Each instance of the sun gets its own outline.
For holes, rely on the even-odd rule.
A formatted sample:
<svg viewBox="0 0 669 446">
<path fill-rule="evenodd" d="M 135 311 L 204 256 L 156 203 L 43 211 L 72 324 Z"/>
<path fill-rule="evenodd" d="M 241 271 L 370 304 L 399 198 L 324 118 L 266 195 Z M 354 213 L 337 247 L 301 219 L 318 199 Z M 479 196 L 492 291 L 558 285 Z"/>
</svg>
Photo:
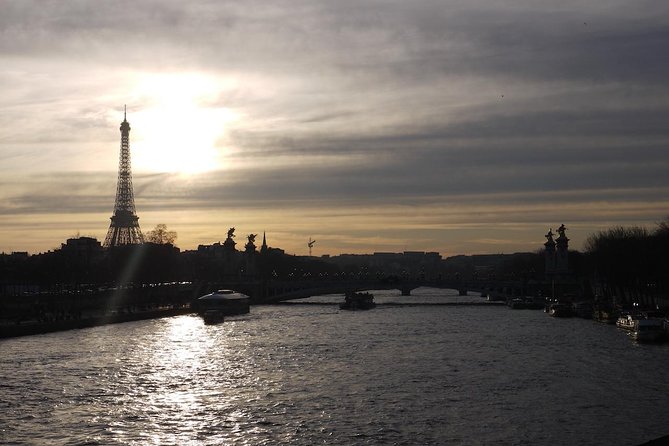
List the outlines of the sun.
<svg viewBox="0 0 669 446">
<path fill-rule="evenodd" d="M 132 112 L 133 105 L 129 106 L 128 119 L 132 126 L 131 141 L 133 169 L 140 171 L 192 174 L 204 172 L 221 168 L 223 160 L 219 143 L 224 140 L 226 126 L 237 117 L 230 109 L 220 106 L 217 102 L 225 85 L 215 78 L 199 74 L 155 74 L 143 76 L 136 82 L 132 97 L 136 98 L 140 108 Z"/>
</svg>

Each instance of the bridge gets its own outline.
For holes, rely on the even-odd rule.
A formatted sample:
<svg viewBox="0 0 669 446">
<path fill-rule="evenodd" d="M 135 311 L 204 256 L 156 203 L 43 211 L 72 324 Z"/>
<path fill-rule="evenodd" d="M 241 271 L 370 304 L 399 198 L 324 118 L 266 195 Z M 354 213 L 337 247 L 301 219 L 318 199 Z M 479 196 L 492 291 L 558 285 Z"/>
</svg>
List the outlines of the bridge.
<svg viewBox="0 0 669 446">
<path fill-rule="evenodd" d="M 349 292 L 398 289 L 405 297 L 418 287 L 428 287 L 457 290 L 461 296 L 473 291 L 488 296 L 493 300 L 506 300 L 511 297 L 528 295 L 537 296 L 540 290 L 546 294 L 546 283 L 534 283 L 507 281 L 466 281 L 455 279 L 435 280 L 400 278 L 360 278 L 269 280 L 239 277 L 215 282 L 148 284 L 136 286 L 56 291 L 30 295 L 6 296 L 0 301 L 0 309 L 5 323 L 0 325 L 0 338 L 93 326 L 109 323 L 159 317 L 190 312 L 193 300 L 216 289 L 232 289 L 250 296 L 252 304 L 268 304 L 326 294 L 343 294 Z"/>
<path fill-rule="evenodd" d="M 462 297 L 470 292 L 479 293 L 483 296 L 488 296 L 492 300 L 505 300 L 516 296 L 535 295 L 540 291 L 546 293 L 546 283 L 529 283 L 525 281 L 502 281 L 480 280 L 465 281 L 457 279 L 437 279 L 433 280 L 404 278 L 400 279 L 363 279 L 353 278 L 351 279 L 305 279 L 283 280 L 227 280 L 213 284 L 207 284 L 207 292 L 217 289 L 232 289 L 251 296 L 253 304 L 274 303 L 296 299 L 301 299 L 326 294 L 338 294 L 374 290 L 390 290 L 397 289 L 404 296 L 410 296 L 412 290 L 421 287 L 426 287 L 457 290 Z"/>
</svg>

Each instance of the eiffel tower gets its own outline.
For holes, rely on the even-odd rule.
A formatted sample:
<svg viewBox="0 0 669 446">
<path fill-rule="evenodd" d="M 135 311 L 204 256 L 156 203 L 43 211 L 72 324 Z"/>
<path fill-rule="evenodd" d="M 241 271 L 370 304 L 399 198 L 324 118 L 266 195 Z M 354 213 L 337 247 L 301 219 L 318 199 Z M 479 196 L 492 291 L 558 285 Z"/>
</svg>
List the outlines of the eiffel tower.
<svg viewBox="0 0 669 446">
<path fill-rule="evenodd" d="M 145 242 L 140 229 L 135 209 L 130 160 L 129 139 L 130 126 L 126 118 L 126 110 L 124 106 L 124 119 L 120 126 L 121 136 L 121 142 L 116 199 L 110 226 L 103 245 L 106 248 L 129 244 L 139 244 Z"/>
</svg>

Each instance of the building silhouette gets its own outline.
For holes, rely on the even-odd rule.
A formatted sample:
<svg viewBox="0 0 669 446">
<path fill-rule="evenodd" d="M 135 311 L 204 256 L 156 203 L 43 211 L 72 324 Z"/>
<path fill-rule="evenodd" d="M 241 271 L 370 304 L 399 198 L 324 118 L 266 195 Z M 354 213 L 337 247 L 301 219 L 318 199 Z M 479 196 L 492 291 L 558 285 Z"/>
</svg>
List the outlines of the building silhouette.
<svg viewBox="0 0 669 446">
<path fill-rule="evenodd" d="M 103 245 L 106 248 L 124 245 L 139 244 L 144 242 L 143 236 L 140 229 L 135 209 L 131 170 L 129 139 L 130 126 L 126 118 L 126 112 L 124 109 L 124 119 L 120 126 L 121 136 L 121 142 L 119 162 L 119 169 L 116 196 L 114 210 L 111 220 L 110 226 Z"/>
</svg>

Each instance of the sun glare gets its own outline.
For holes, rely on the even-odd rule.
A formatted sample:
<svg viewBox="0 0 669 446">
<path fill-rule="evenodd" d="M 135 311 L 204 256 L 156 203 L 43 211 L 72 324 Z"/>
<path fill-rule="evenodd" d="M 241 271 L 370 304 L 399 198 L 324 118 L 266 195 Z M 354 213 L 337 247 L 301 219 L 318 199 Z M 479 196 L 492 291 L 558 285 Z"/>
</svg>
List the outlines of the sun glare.
<svg viewBox="0 0 669 446">
<path fill-rule="evenodd" d="M 193 174 L 222 168 L 222 148 L 216 144 L 224 139 L 226 125 L 235 119 L 235 115 L 231 110 L 217 104 L 217 99 L 225 86 L 214 78 L 196 74 L 146 75 L 137 84 L 133 95 L 142 108 L 133 112 L 130 105 L 128 119 L 132 127 L 131 144 L 133 168 L 140 171 L 171 172 L 186 174 Z"/>
</svg>

